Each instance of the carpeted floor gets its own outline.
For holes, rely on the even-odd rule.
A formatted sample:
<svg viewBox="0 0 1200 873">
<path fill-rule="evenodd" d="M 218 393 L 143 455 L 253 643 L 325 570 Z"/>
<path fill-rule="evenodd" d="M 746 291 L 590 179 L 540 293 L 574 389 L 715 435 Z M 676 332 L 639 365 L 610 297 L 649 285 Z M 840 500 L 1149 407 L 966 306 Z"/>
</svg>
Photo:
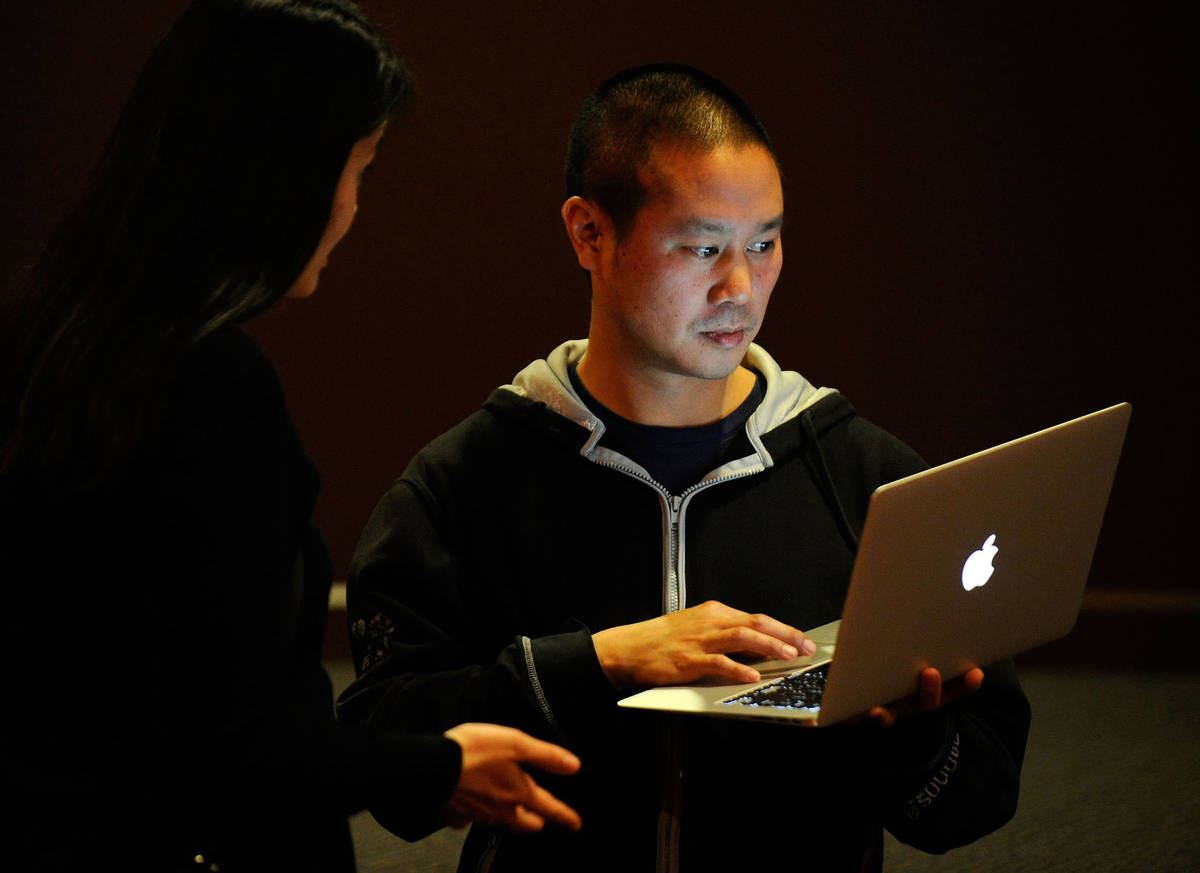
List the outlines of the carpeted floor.
<svg viewBox="0 0 1200 873">
<path fill-rule="evenodd" d="M 957 873 L 1011 873 L 1015 871 L 1113 873 L 1200 870 L 1200 674 L 1153 671 L 1115 671 L 1091 669 L 1024 669 L 1021 676 L 1033 707 L 1034 718 L 1024 772 L 1021 805 L 1014 820 L 1000 831 L 972 845 L 943 856 L 928 856 L 888 839 L 885 869 L 891 873 L 950 871 Z M 453 873 L 463 833 L 446 829 L 418 843 L 407 843 L 385 832 L 365 812 L 352 820 L 360 873 Z M 349 664 L 330 662 L 330 672 L 339 690 L 351 678 Z"/>
</svg>

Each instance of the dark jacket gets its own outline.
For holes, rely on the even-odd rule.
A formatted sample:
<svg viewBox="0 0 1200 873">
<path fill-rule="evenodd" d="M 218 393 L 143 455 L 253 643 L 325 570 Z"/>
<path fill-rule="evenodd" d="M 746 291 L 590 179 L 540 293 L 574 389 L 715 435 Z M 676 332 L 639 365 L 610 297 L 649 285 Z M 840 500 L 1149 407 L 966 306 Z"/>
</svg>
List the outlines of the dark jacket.
<svg viewBox="0 0 1200 873">
<path fill-rule="evenodd" d="M 338 701 L 342 718 L 379 727 L 429 730 L 466 720 L 495 720 L 565 744 L 585 762 L 577 777 L 545 781 L 584 816 L 578 836 L 554 829 L 536 837 L 496 835 L 476 827 L 469 838 L 461 869 L 526 870 L 597 869 L 709 869 L 725 858 L 742 866 L 819 865 L 837 870 L 878 869 L 883 824 L 902 840 L 935 852 L 972 841 L 1008 820 L 1013 812 L 1030 712 L 1010 664 L 989 667 L 983 691 L 936 712 L 910 719 L 890 730 L 843 726 L 812 730 L 621 711 L 593 651 L 590 633 L 712 599 L 809 629 L 839 617 L 869 496 L 876 486 L 924 468 L 916 453 L 858 415 L 843 397 L 781 370 L 761 349 L 753 346 L 747 364 L 766 376 L 766 396 L 745 427 L 754 452 L 724 465 L 679 495 L 668 494 L 632 461 L 603 447 L 603 425 L 571 390 L 566 367 L 582 355 L 583 343 L 567 343 L 495 392 L 478 412 L 427 446 L 386 494 L 364 530 L 351 570 L 349 596 L 352 644 L 360 677 Z M 936 799 L 926 804 L 921 791 L 935 780 Z M 372 810 L 387 825 L 394 814 L 385 805 Z"/>
<path fill-rule="evenodd" d="M 223 870 L 350 871 L 354 866 L 346 815 L 385 799 L 422 821 L 451 793 L 458 775 L 459 746 L 442 737 L 370 736 L 362 726 L 335 722 L 331 687 L 320 662 L 332 568 L 320 537 L 310 520 L 318 488 L 317 474 L 302 450 L 273 368 L 247 336 L 229 328 L 207 338 L 186 359 L 174 380 L 161 429 L 131 472 L 87 494 L 50 493 L 31 477 L 0 482 L 6 598 L 3 641 L 10 705 L 3 727 L 4 786 L 18 811 L 6 817 L 8 859 L 20 870 L 181 870 L 200 854 Z"/>
</svg>

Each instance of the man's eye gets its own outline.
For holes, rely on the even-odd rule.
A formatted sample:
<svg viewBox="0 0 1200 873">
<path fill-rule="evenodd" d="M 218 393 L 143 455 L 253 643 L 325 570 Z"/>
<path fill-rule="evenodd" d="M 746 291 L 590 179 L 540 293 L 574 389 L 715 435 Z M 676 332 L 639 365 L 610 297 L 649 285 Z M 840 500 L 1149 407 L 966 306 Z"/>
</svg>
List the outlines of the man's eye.
<svg viewBox="0 0 1200 873">
<path fill-rule="evenodd" d="M 719 246 L 694 246 L 690 247 L 691 251 L 700 258 L 704 259 L 717 256 L 720 252 Z"/>
<path fill-rule="evenodd" d="M 749 245 L 748 248 L 751 252 L 758 253 L 765 253 L 771 251 L 776 245 L 776 240 L 765 240 L 767 241 L 756 242 Z"/>
</svg>

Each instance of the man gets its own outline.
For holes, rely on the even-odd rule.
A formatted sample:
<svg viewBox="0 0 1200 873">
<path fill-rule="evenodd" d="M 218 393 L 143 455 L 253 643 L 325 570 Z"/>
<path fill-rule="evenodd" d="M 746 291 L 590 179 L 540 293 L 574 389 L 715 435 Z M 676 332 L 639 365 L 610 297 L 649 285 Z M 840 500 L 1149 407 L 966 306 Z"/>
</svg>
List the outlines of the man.
<svg viewBox="0 0 1200 873">
<path fill-rule="evenodd" d="M 851 725 L 809 730 L 619 710 L 615 701 L 633 689 L 715 675 L 746 682 L 758 676 L 741 655 L 789 657 L 812 649 L 801 631 L 839 617 L 869 496 L 875 487 L 925 466 L 913 451 L 857 415 L 845 398 L 782 369 L 753 341 L 781 267 L 784 205 L 779 171 L 766 132 L 741 99 L 704 73 L 676 66 L 628 70 L 600 86 L 579 111 L 569 142 L 564 223 L 580 264 L 591 274 L 592 304 L 588 340 L 565 343 L 491 395 L 481 410 L 422 450 L 383 499 L 365 529 L 350 571 L 350 621 L 359 679 L 340 700 L 341 716 L 392 728 L 435 729 L 471 719 L 506 723 L 571 746 L 585 764 L 573 783 L 550 786 L 581 813 L 584 829 L 529 838 L 476 827 L 467 839 L 461 870 L 707 870 L 722 862 L 844 870 L 880 869 L 883 825 L 903 840 L 936 852 L 970 841 L 1004 823 L 1013 813 L 1030 712 L 1009 663 L 976 670 L 944 687 L 935 670 L 914 678 L 914 699 L 874 710 Z"/>
</svg>

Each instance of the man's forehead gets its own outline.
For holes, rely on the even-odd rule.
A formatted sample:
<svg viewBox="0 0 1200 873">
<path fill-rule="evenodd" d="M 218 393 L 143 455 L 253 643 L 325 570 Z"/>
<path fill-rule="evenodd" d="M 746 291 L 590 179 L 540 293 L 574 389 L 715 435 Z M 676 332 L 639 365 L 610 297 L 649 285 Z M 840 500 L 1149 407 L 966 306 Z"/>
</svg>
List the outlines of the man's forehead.
<svg viewBox="0 0 1200 873">
<path fill-rule="evenodd" d="M 757 143 L 719 145 L 711 149 L 690 148 L 671 144 L 658 144 L 638 175 L 646 197 L 643 207 L 666 219 L 677 232 L 726 233 L 754 222 L 754 232 L 770 231 L 783 225 L 782 182 L 774 159 L 766 148 Z"/>
<path fill-rule="evenodd" d="M 739 142 L 733 140 L 715 143 L 711 146 L 697 145 L 675 140 L 667 139 L 653 143 L 639 167 L 639 175 L 644 174 L 653 177 L 681 164 L 691 164 L 716 155 L 725 154 L 746 155 L 750 154 L 764 156 L 774 165 L 775 159 L 768 147 L 759 142 L 751 140 Z"/>
</svg>

